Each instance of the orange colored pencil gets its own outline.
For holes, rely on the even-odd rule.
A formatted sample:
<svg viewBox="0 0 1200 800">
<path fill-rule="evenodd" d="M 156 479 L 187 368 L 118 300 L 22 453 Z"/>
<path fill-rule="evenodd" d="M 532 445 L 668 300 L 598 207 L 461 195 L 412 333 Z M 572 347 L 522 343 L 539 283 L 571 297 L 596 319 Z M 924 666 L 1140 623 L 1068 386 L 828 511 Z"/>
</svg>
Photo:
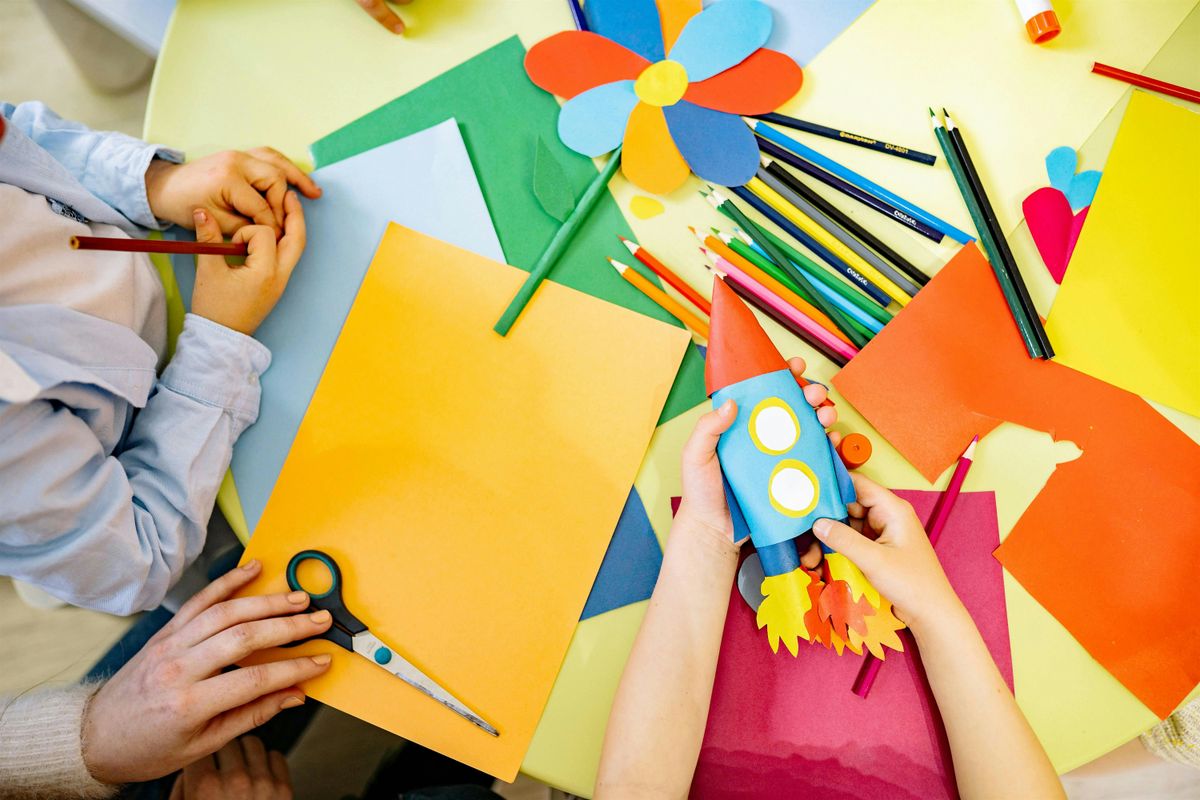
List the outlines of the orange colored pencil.
<svg viewBox="0 0 1200 800">
<path fill-rule="evenodd" d="M 755 281 L 782 299 L 801 313 L 810 318 L 827 331 L 852 347 L 856 347 L 825 314 L 768 274 L 735 252 L 716 236 L 710 235 L 703 238 L 704 245 L 739 268 Z"/>
<path fill-rule="evenodd" d="M 607 258 L 610 263 L 626 280 L 694 332 L 707 340 L 709 336 L 709 326 L 660 288 L 656 286 L 634 269 L 611 258 Z"/>
<path fill-rule="evenodd" d="M 618 236 L 633 256 L 690 301 L 697 308 L 706 315 L 711 314 L 711 304 L 701 294 L 649 252 L 646 248 L 618 234 Z"/>
</svg>

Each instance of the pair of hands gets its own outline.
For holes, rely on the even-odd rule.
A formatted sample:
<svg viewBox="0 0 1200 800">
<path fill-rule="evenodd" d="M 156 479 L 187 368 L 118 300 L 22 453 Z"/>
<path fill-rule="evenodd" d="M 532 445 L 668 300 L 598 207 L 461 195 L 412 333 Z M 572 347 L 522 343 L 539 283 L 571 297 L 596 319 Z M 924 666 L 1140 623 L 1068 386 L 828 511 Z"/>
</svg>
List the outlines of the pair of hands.
<svg viewBox="0 0 1200 800">
<path fill-rule="evenodd" d="M 880 592 L 893 603 L 896 614 L 911 627 L 917 628 L 959 602 L 910 503 L 861 474 L 850 473 L 859 499 L 848 506 L 851 525 L 828 519 L 818 520 L 812 529 L 816 538 L 857 565 Z M 732 425 L 738 413 L 735 404 L 731 401 L 701 417 L 683 450 L 683 500 L 678 516 L 687 516 L 715 547 L 737 549 L 741 543 L 733 541 L 733 528 L 724 492 L 716 446 L 721 434 Z M 818 407 L 827 397 L 826 387 L 811 383 L 802 389 L 807 400 L 817 411 L 818 420 L 827 428 L 837 421 L 834 407 Z M 811 570 L 821 562 L 821 550 L 817 542 L 801 555 L 802 564 Z M 798 379 L 806 368 L 803 358 L 792 358 L 787 364 Z M 840 440 L 838 432 L 828 434 L 835 447 Z"/>
<path fill-rule="evenodd" d="M 239 736 L 269 720 L 281 710 L 303 704 L 305 696 L 296 685 L 326 672 L 332 659 L 329 655 L 304 656 L 228 671 L 224 671 L 257 651 L 312 637 L 327 630 L 333 621 L 328 611 L 304 613 L 310 602 L 307 593 L 296 592 L 228 599 L 258 576 L 262 566 L 255 559 L 221 577 L 184 604 L 176 616 L 92 697 L 82 720 L 83 759 L 91 775 L 101 783 L 118 784 L 159 778 L 213 754 Z M 244 763 L 262 764 L 243 742 Z M 222 774 L 232 755 L 216 759 Z"/>
<path fill-rule="evenodd" d="M 154 159 L 144 175 L 150 209 L 159 218 L 196 231 L 197 242 L 222 243 L 224 234 L 232 234 L 233 243 L 247 243 L 248 254 L 243 265 L 233 267 L 221 256 L 199 256 L 191 312 L 250 336 L 278 301 L 306 244 L 305 218 L 298 198 L 290 183 L 311 200 L 322 193 L 312 179 L 276 150 L 264 147 L 246 152 L 226 151 L 180 165 Z"/>
<path fill-rule="evenodd" d="M 214 754 L 199 759 L 186 767 L 174 783 L 169 800 L 293 800 L 292 784 L 286 760 L 281 753 L 274 751 L 268 752 L 260 739 L 253 736 L 245 736 L 231 741 Z"/>
</svg>

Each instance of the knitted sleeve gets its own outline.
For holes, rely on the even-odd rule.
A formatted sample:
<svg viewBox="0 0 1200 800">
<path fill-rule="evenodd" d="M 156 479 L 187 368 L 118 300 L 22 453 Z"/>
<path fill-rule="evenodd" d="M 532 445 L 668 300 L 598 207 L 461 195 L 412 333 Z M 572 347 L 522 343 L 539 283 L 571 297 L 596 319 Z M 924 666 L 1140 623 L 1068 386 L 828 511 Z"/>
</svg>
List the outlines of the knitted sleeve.
<svg viewBox="0 0 1200 800">
<path fill-rule="evenodd" d="M 37 800 L 68 797 L 87 800 L 113 797 L 118 787 L 101 783 L 92 778 L 83 762 L 81 737 L 83 712 L 97 685 L 91 684 L 40 690 L 20 695 L 0 696 L 0 798 L 16 800 Z"/>
<path fill-rule="evenodd" d="M 1140 736 L 1142 741 L 1149 750 L 1161 758 L 1200 768 L 1200 698 L 1179 709 L 1165 720 Z"/>
</svg>

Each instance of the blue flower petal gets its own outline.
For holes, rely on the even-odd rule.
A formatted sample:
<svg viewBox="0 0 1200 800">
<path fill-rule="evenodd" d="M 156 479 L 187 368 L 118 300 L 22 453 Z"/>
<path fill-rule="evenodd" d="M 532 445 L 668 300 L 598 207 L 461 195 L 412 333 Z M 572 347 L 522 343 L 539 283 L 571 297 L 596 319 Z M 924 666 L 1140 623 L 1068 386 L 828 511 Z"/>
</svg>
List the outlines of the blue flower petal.
<svg viewBox="0 0 1200 800">
<path fill-rule="evenodd" d="M 771 33 L 773 20 L 770 8 L 757 0 L 720 0 L 689 20 L 681 32 L 668 57 L 684 66 L 692 83 L 707 79 L 741 62 L 765 44 Z"/>
<path fill-rule="evenodd" d="M 592 31 L 616 42 L 637 53 L 652 62 L 663 60 L 665 56 L 659 13 L 655 0 L 588 0 L 583 5 L 585 16 Z"/>
<path fill-rule="evenodd" d="M 604 84 L 579 94 L 565 103 L 558 118 L 558 131 L 560 138 L 570 149 L 590 157 L 596 157 L 612 151 L 621 143 L 630 113 L 639 101 L 634 91 L 634 81 L 626 80 Z"/>
<path fill-rule="evenodd" d="M 694 173 L 703 179 L 724 186 L 739 186 L 748 182 L 756 174 L 760 157 L 754 134 L 739 116 L 702 107 L 685 101 L 662 109 L 674 142 Z"/>
</svg>

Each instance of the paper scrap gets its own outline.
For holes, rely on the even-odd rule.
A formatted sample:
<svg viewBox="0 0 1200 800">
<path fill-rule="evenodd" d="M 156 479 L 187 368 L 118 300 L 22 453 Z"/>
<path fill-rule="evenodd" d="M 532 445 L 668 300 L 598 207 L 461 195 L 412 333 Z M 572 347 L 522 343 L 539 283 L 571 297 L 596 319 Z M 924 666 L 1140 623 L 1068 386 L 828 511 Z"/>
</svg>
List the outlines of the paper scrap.
<svg viewBox="0 0 1200 800">
<path fill-rule="evenodd" d="M 574 209 L 575 198 L 561 166 L 543 139 L 539 138 L 537 142 L 533 174 L 533 189 L 535 196 L 545 212 L 558 221 L 564 221 Z"/>
<path fill-rule="evenodd" d="M 1105 168 L 1105 175 L 1074 253 L 1070 272 L 1065 278 L 1047 321 L 1047 330 L 1060 363 L 1195 416 L 1200 416 L 1200 323 L 1192 301 L 1195 278 L 1195 236 L 1200 218 L 1200 114 L 1149 94 L 1135 90 Z"/>
<path fill-rule="evenodd" d="M 643 195 L 636 195 L 630 201 L 630 212 L 639 219 L 646 220 L 662 214 L 665 208 L 662 202 L 658 199 Z"/>
<path fill-rule="evenodd" d="M 1047 269 L 1057 284 L 1061 283 L 1089 210 L 1085 207 L 1077 213 L 1072 213 L 1072 207 L 1066 196 L 1059 189 L 1052 187 L 1043 187 L 1030 194 L 1023 202 L 1022 207 L 1030 234 Z"/>
<path fill-rule="evenodd" d="M 1077 162 L 1077 154 L 1073 147 L 1057 147 L 1046 156 L 1046 171 L 1052 187 L 1062 192 L 1069 202 L 1073 211 L 1077 211 L 1090 205 L 1100 181 L 1101 173 L 1095 170 L 1089 170 L 1076 174 Z"/>
<path fill-rule="evenodd" d="M 286 563 L 297 550 L 316 547 L 333 555 L 342 567 L 345 601 L 376 635 L 403 648 L 407 657 L 498 726 L 500 737 L 490 737 L 362 658 L 317 641 L 286 653 L 329 651 L 335 656 L 331 672 L 304 685 L 311 697 L 511 782 L 525 754 L 689 338 L 687 332 L 548 281 L 515 337 L 495 338 L 489 323 L 524 277 L 521 271 L 391 224 L 373 260 L 245 557 L 263 561 L 263 576 L 247 594 L 282 590 Z"/>
<path fill-rule="evenodd" d="M 662 550 L 652 528 L 642 501 L 635 488 L 631 490 L 580 617 L 584 620 L 649 598 L 654 589 L 662 562 Z"/>
<path fill-rule="evenodd" d="M 1200 474 L 1200 447 L 1140 398 L 1062 365 L 1027 358 L 990 270 L 977 249 L 969 245 L 947 264 L 910 304 L 834 380 L 835 388 L 930 481 L 954 460 L 963 441 L 1006 420 L 1074 442 L 1083 455 L 1059 466 L 996 554 L 1012 574 L 1109 671 L 1160 717 L 1170 713 L 1200 680 L 1200 622 L 1176 613 L 1200 602 L 1200 585 L 1192 579 L 1190 566 L 1200 562 L 1200 541 L 1178 520 L 1200 518 L 1200 499 L 1195 476 Z M 1122 570 L 1112 569 L 1113 553 L 1125 553 Z M 1133 546 L 1130 531 L 1154 531 Z"/>
<path fill-rule="evenodd" d="M 949 750 L 936 708 L 913 646 L 891 653 L 866 701 L 850 692 L 863 660 L 802 642 L 796 659 L 775 657 L 755 627 L 754 614 L 735 589 L 731 597 L 705 737 L 690 796 L 697 798 L 753 797 L 765 800 L 814 796 L 924 800 L 956 797 Z M 979 628 L 1006 682 L 1013 685 L 1001 569 L 990 554 L 998 542 L 995 499 L 991 492 L 963 492 L 936 549 L 947 575 Z M 939 492 L 900 491 L 922 518 L 928 518 Z"/>
</svg>

